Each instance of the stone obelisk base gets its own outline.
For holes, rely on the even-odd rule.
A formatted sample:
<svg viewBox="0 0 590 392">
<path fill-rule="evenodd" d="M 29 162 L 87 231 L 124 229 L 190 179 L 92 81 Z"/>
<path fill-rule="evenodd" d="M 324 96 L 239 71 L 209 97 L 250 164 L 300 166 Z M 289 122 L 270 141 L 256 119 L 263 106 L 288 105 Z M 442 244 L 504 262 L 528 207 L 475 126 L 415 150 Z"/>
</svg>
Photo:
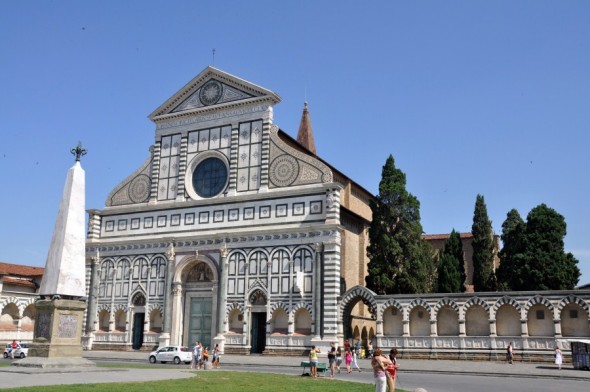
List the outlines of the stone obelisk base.
<svg viewBox="0 0 590 392">
<path fill-rule="evenodd" d="M 69 367 L 83 367 L 96 366 L 92 361 L 82 358 L 81 336 L 86 303 L 80 300 L 40 299 L 35 304 L 37 310 L 33 343 L 29 346 L 29 353 L 27 358 L 14 362 L 13 366 L 48 368 Z"/>
</svg>

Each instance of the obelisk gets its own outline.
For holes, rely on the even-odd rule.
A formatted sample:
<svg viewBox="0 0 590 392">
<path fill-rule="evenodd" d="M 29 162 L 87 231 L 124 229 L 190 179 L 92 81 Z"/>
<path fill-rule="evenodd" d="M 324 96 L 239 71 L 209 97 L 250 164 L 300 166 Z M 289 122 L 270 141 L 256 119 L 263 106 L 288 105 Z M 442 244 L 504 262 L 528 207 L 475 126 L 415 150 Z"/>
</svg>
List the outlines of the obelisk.
<svg viewBox="0 0 590 392">
<path fill-rule="evenodd" d="M 87 153 L 80 144 L 70 151 L 77 157 L 74 166 L 69 169 L 51 242 L 39 291 L 39 299 L 35 302 L 36 312 L 34 339 L 30 346 L 28 358 L 14 362 L 15 366 L 50 368 L 81 367 L 94 366 L 94 363 L 83 358 L 81 340 L 84 315 L 86 307 L 85 258 L 85 174 L 80 163 L 80 158 Z"/>
</svg>

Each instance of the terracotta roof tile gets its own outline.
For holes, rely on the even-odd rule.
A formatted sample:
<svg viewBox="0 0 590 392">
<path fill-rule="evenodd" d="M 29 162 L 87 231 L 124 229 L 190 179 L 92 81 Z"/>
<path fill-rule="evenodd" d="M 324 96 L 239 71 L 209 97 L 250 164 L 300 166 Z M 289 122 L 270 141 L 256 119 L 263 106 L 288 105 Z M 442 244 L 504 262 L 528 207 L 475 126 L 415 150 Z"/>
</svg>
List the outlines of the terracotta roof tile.
<svg viewBox="0 0 590 392">
<path fill-rule="evenodd" d="M 12 275 L 32 277 L 39 277 L 43 276 L 44 271 L 44 267 L 35 267 L 15 264 L 5 263 L 0 262 L 0 275 Z"/>
</svg>

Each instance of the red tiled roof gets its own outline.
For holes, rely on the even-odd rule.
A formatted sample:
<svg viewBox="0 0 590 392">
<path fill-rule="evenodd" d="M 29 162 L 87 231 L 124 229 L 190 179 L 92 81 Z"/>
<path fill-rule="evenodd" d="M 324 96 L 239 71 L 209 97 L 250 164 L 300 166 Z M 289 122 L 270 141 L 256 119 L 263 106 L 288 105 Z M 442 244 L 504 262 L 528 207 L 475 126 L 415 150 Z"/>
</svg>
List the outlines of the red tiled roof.
<svg viewBox="0 0 590 392">
<path fill-rule="evenodd" d="M 29 280 L 17 278 L 7 276 L 3 278 L 3 283 L 6 285 L 11 285 L 15 286 L 28 287 L 36 289 L 37 285 L 33 282 Z"/>
<path fill-rule="evenodd" d="M 445 240 L 449 238 L 450 237 L 450 233 L 446 233 L 448 234 L 426 234 L 422 235 L 422 238 L 426 240 Z M 462 238 L 472 238 L 473 236 L 471 232 L 467 232 L 465 233 L 459 233 L 461 239 Z"/>
<path fill-rule="evenodd" d="M 44 267 L 35 267 L 15 264 L 5 263 L 0 262 L 0 275 L 11 275 L 20 276 L 35 277 L 39 277 L 43 276 L 44 271 Z"/>
</svg>

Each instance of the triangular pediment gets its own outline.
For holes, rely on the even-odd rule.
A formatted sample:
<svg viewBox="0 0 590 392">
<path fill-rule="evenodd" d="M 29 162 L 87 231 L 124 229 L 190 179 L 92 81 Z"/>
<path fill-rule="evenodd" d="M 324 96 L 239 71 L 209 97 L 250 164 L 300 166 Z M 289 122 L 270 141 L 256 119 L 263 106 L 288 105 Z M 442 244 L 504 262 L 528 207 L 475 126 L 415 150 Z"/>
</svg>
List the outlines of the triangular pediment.
<svg viewBox="0 0 590 392">
<path fill-rule="evenodd" d="M 280 97 L 271 91 L 212 67 L 208 67 L 198 75 L 153 112 L 149 117 L 153 121 L 167 118 L 171 116 L 177 116 L 197 114 L 201 112 L 222 109 L 228 109 L 238 105 L 267 103 L 273 105 L 281 101 Z"/>
</svg>

